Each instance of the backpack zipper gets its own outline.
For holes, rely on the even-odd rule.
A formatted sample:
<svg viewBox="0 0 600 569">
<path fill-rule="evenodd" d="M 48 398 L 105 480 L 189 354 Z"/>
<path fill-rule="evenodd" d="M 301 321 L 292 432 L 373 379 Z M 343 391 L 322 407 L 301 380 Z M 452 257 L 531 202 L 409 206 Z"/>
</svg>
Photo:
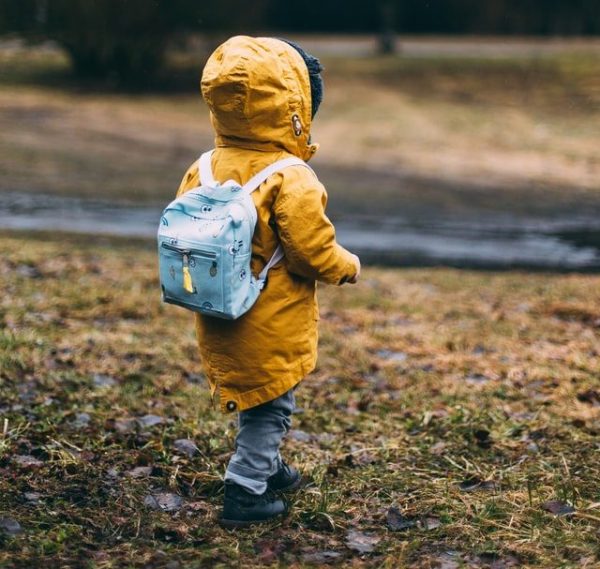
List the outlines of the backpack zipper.
<svg viewBox="0 0 600 569">
<path fill-rule="evenodd" d="M 198 249 L 188 249 L 177 247 L 173 245 L 166 243 L 162 243 L 162 247 L 169 250 L 179 253 L 183 256 L 196 255 L 212 259 L 216 259 L 217 254 L 211 251 L 202 250 Z"/>
</svg>

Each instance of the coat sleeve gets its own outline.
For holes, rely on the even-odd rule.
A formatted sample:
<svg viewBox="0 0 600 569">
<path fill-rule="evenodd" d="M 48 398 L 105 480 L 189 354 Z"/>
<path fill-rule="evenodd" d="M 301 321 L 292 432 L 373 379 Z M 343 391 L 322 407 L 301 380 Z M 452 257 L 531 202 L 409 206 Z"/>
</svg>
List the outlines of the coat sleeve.
<svg viewBox="0 0 600 569">
<path fill-rule="evenodd" d="M 273 211 L 280 240 L 284 249 L 288 270 L 293 273 L 330 284 L 342 284 L 355 276 L 358 270 L 355 259 L 351 253 L 337 243 L 334 227 L 325 212 L 327 197 L 326 190 L 313 173 L 304 167 L 291 167 L 282 172 L 283 180 L 273 206 Z"/>
</svg>

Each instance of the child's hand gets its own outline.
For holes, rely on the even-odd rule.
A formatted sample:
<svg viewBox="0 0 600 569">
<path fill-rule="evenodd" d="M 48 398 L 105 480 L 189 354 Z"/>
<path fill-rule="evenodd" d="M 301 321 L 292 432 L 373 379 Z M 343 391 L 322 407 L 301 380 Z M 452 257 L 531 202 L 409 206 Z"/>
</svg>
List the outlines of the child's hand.
<svg viewBox="0 0 600 569">
<path fill-rule="evenodd" d="M 348 283 L 355 284 L 358 282 L 360 276 L 361 270 L 361 263 L 359 257 L 356 255 L 352 254 L 353 257 L 357 266 L 357 271 L 355 275 L 347 281 Z"/>
</svg>

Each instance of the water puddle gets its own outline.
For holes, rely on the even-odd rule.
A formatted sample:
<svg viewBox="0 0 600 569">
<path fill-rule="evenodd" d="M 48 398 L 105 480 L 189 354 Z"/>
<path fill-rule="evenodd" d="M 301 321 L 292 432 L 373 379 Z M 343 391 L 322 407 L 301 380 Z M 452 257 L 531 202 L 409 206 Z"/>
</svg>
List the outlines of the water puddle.
<svg viewBox="0 0 600 569">
<path fill-rule="evenodd" d="M 423 266 L 438 265 L 498 269 L 508 268 L 600 271 L 600 220 L 597 216 L 572 219 L 514 219 L 466 220 L 430 218 L 417 220 L 391 216 L 379 218 L 332 216 L 335 221 L 338 239 L 344 245 L 360 254 L 364 261 L 395 266 Z M 151 238 L 155 236 L 162 205 L 150 206 L 116 205 L 110 202 L 37 194 L 3 193 L 0 205 L 0 228 L 15 230 L 48 230 Z"/>
</svg>

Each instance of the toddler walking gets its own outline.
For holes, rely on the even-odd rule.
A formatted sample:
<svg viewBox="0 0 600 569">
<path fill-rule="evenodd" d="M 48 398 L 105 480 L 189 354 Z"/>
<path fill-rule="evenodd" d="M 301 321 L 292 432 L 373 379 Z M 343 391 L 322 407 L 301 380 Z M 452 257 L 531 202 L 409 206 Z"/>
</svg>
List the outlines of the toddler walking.
<svg viewBox="0 0 600 569">
<path fill-rule="evenodd" d="M 226 469 L 224 506 L 220 522 L 224 527 L 241 527 L 269 520 L 286 513 L 286 505 L 279 493 L 296 489 L 302 481 L 299 472 L 282 459 L 279 450 L 283 435 L 289 430 L 294 406 L 294 388 L 315 367 L 317 355 L 318 317 L 316 281 L 338 285 L 357 282 L 360 272 L 360 260 L 336 242 L 334 227 L 325 214 L 327 193 L 311 169 L 297 164 L 273 174 L 252 193 L 258 216 L 252 243 L 251 266 L 253 274 L 258 275 L 281 243 L 285 257 L 270 269 L 266 286 L 250 310 L 235 321 L 196 314 L 196 329 L 201 358 L 213 397 L 218 396 L 222 411 L 239 413 L 239 426 L 234 453 Z M 201 88 L 216 135 L 210 166 L 213 178 L 219 181 L 234 180 L 243 185 L 254 175 L 276 161 L 293 156 L 308 162 L 318 148 L 310 139 L 311 122 L 322 100 L 321 66 L 318 61 L 293 43 L 278 39 L 237 36 L 225 41 L 209 58 L 202 75 Z M 194 163 L 183 177 L 178 196 L 202 183 L 200 168 Z"/>
</svg>

